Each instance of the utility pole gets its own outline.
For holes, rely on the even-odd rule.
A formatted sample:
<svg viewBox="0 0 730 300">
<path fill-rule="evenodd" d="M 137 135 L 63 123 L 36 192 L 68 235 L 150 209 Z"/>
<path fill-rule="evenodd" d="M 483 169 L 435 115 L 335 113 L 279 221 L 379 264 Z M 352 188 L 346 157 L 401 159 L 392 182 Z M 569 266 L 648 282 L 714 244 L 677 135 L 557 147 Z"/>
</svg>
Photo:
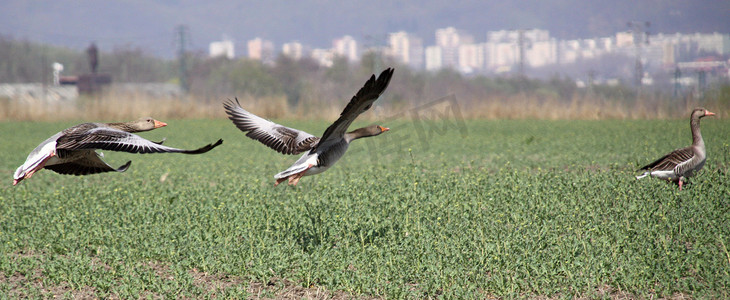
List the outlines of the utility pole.
<svg viewBox="0 0 730 300">
<path fill-rule="evenodd" d="M 700 99 L 704 99 L 704 93 L 706 86 L 706 72 L 704 69 L 700 69 L 698 73 L 698 98 Z"/>
<path fill-rule="evenodd" d="M 525 63 L 525 42 L 524 29 L 520 29 L 519 31 L 518 29 L 518 37 L 519 59 L 519 63 L 518 68 L 519 76 L 524 79 L 525 75 L 524 65 Z"/>
<path fill-rule="evenodd" d="M 186 57 L 186 51 L 185 47 L 188 42 L 189 38 L 189 33 L 188 29 L 186 25 L 178 25 L 175 30 L 176 32 L 176 40 L 178 51 L 179 70 L 179 74 L 180 86 L 183 92 L 187 93 L 189 89 L 188 82 L 187 74 Z"/>
<path fill-rule="evenodd" d="M 677 98 L 679 94 L 680 86 L 681 71 L 679 67 L 676 67 L 674 74 L 674 97 Z"/>
<path fill-rule="evenodd" d="M 42 101 L 46 102 L 48 99 L 47 83 L 48 79 L 46 66 L 47 64 L 47 50 L 44 48 L 42 51 L 42 61 L 41 65 L 42 81 Z"/>
<path fill-rule="evenodd" d="M 650 22 L 646 21 L 646 22 L 631 21 L 626 23 L 632 33 L 634 46 L 635 46 L 635 53 L 636 57 L 634 77 L 635 84 L 639 89 L 642 84 L 642 80 L 644 72 L 643 65 L 641 61 L 641 49 L 643 44 L 649 44 L 649 34 L 648 30 L 650 26 Z"/>
<path fill-rule="evenodd" d="M 591 69 L 592 70 L 589 70 L 587 74 L 588 76 L 588 80 L 587 91 L 589 95 L 594 93 L 593 92 L 593 91 L 595 79 L 597 73 L 595 70 Z"/>
</svg>

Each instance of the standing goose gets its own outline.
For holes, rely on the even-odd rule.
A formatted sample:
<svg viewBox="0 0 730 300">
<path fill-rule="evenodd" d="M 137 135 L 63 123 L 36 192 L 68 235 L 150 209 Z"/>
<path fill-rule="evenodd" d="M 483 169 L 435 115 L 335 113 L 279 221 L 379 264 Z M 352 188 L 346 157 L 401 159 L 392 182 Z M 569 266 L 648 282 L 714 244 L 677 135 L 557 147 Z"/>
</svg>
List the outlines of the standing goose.
<svg viewBox="0 0 730 300">
<path fill-rule="evenodd" d="M 297 154 L 305 152 L 293 165 L 286 170 L 275 175 L 276 182 L 275 186 L 288 179 L 289 185 L 296 185 L 301 177 L 322 173 L 337 162 L 344 154 L 352 141 L 359 138 L 376 136 L 390 129 L 377 125 L 373 125 L 346 132 L 348 128 L 357 116 L 369 109 L 387 87 L 391 79 L 393 72 L 393 68 L 387 68 L 376 78 L 374 74 L 349 102 L 337 120 L 327 128 L 321 138 L 302 131 L 277 124 L 259 117 L 243 109 L 238 101 L 227 100 L 224 104 L 225 110 L 237 128 L 246 133 L 248 137 L 256 140 L 282 154 Z"/>
<path fill-rule="evenodd" d="M 700 130 L 700 119 L 706 116 L 714 116 L 715 114 L 703 108 L 695 108 L 691 114 L 690 123 L 693 141 L 692 145 L 688 147 L 678 149 L 639 169 L 640 170 L 647 170 L 641 175 L 635 178 L 640 179 L 650 175 L 654 177 L 674 182 L 679 185 L 679 190 L 682 190 L 683 183 L 685 179 L 691 177 L 703 167 L 706 160 L 706 151 L 704 142 Z"/>
<path fill-rule="evenodd" d="M 165 126 L 168 124 L 149 118 L 142 118 L 135 121 L 116 123 L 83 123 L 66 129 L 50 137 L 35 148 L 28 156 L 24 164 L 18 167 L 14 175 L 13 185 L 17 184 L 25 178 L 29 178 L 35 173 L 44 168 L 63 174 L 80 175 L 94 174 L 113 171 L 125 172 L 132 162 L 130 161 L 116 169 L 112 167 L 101 159 L 102 155 L 96 153 L 96 149 L 134 153 L 162 153 L 166 152 L 190 154 L 199 154 L 207 152 L 221 144 L 222 140 L 195 150 L 186 150 L 163 146 L 164 140 L 160 142 L 152 142 L 132 133 L 147 131 Z"/>
</svg>

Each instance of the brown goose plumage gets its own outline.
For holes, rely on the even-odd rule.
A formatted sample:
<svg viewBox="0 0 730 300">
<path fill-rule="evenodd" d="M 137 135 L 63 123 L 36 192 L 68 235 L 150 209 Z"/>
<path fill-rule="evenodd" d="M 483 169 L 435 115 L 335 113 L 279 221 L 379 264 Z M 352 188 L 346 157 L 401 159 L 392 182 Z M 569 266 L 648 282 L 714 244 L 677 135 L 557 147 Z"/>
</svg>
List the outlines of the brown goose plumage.
<svg viewBox="0 0 730 300">
<path fill-rule="evenodd" d="M 164 140 L 160 142 L 152 142 L 132 133 L 147 131 L 165 126 L 168 124 L 149 118 L 142 118 L 134 121 L 119 123 L 84 123 L 66 129 L 54 135 L 37 146 L 28 156 L 26 162 L 17 169 L 14 175 L 13 186 L 26 178 L 30 178 L 33 174 L 43 168 L 49 169 L 61 174 L 83 175 L 114 171 L 123 172 L 130 166 L 131 160 L 118 168 L 113 168 L 101 159 L 102 156 L 95 151 L 96 149 L 134 153 L 172 153 L 199 154 L 207 152 L 221 144 L 222 140 L 216 142 L 194 150 L 187 150 L 163 146 Z"/>
<path fill-rule="evenodd" d="M 288 179 L 290 185 L 296 185 L 301 177 L 320 173 L 325 171 L 344 155 L 351 141 L 360 138 L 378 135 L 390 129 L 377 125 L 373 125 L 346 132 L 348 128 L 359 115 L 369 109 L 387 87 L 393 74 L 393 69 L 389 68 L 383 71 L 377 78 L 373 75 L 349 102 L 337 120 L 327 128 L 321 138 L 302 131 L 277 124 L 259 117 L 243 109 L 237 99 L 224 102 L 224 107 L 234 125 L 250 137 L 283 154 L 297 154 L 304 153 L 301 158 L 286 170 L 275 175 L 276 185 Z"/>
<path fill-rule="evenodd" d="M 683 183 L 690 177 L 703 168 L 706 158 L 706 151 L 704 142 L 700 130 L 700 119 L 706 116 L 716 115 L 703 108 L 695 108 L 692 113 L 690 119 L 690 125 L 692 134 L 693 142 L 691 146 L 675 150 L 638 170 L 647 170 L 641 175 L 637 176 L 638 179 L 648 176 L 656 177 L 674 182 L 678 184 L 681 191 Z"/>
</svg>

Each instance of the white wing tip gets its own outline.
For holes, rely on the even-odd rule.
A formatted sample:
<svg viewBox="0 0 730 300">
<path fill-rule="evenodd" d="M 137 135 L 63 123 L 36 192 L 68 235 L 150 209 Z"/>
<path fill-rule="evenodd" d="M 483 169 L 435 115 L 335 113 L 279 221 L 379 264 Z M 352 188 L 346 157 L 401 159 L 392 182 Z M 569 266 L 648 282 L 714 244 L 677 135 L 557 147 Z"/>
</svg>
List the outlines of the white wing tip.
<svg viewBox="0 0 730 300">
<path fill-rule="evenodd" d="M 17 168 L 14 174 L 14 179 L 16 180 L 21 178 L 24 177 L 24 171 L 23 166 L 21 166 Z"/>
</svg>

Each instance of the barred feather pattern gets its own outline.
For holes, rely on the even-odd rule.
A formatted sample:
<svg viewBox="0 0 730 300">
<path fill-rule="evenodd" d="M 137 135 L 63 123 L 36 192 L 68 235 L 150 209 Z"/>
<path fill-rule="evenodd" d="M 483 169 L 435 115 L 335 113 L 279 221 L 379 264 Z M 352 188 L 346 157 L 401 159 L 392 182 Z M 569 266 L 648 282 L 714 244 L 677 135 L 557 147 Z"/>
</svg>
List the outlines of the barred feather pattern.
<svg viewBox="0 0 730 300">
<path fill-rule="evenodd" d="M 303 131 L 283 126 L 257 116 L 243 109 L 236 97 L 235 102 L 231 100 L 224 102 L 224 107 L 229 118 L 239 130 L 245 132 L 247 137 L 258 141 L 270 148 L 282 154 L 293 155 L 308 151 L 315 147 L 321 139 Z"/>
<path fill-rule="evenodd" d="M 71 134 L 63 136 L 57 140 L 57 154 L 62 158 L 70 151 L 88 149 L 98 149 L 112 151 L 116 151 L 145 154 L 150 153 L 170 153 L 199 154 L 207 152 L 221 144 L 223 140 L 219 140 L 215 143 L 197 149 L 191 150 L 180 149 L 166 146 L 150 141 L 134 134 L 111 128 L 99 127 L 76 134 Z"/>
<path fill-rule="evenodd" d="M 52 159 L 46 164 L 45 168 L 61 174 L 74 175 L 78 176 L 108 172 L 125 172 L 131 164 L 131 160 L 118 168 L 114 168 L 102 160 L 100 155 L 93 150 L 79 150 L 66 153 L 65 159 L 54 160 Z"/>
</svg>

